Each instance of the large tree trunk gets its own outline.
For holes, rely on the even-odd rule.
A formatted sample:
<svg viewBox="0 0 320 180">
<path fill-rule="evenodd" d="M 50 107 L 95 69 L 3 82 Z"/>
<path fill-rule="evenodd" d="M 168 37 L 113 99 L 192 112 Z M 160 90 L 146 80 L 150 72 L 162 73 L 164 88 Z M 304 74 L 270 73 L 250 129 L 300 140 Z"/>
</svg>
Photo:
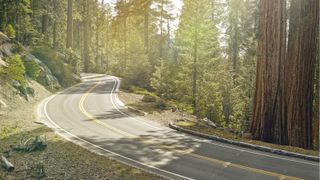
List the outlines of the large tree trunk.
<svg viewBox="0 0 320 180">
<path fill-rule="evenodd" d="M 193 58 L 193 64 L 192 81 L 192 95 L 193 113 L 194 115 L 198 115 L 198 61 L 198 35 L 199 37 L 198 30 L 198 20 L 197 22 L 199 10 L 198 3 L 196 5 L 196 14 L 195 30 L 194 35 Z"/>
<path fill-rule="evenodd" d="M 152 1 L 153 0 L 147 0 L 143 2 L 144 16 L 144 45 L 147 51 L 149 50 L 149 24 L 150 8 Z"/>
<path fill-rule="evenodd" d="M 159 47 L 159 55 L 162 62 L 163 54 L 163 20 L 164 6 L 163 8 L 164 4 L 164 0 L 161 0 L 161 5 L 160 20 L 160 32 Z"/>
<path fill-rule="evenodd" d="M 288 43 L 288 53 L 286 65 L 286 69 L 287 109 L 288 131 L 289 144 L 295 146 L 306 148 L 312 148 L 313 146 L 312 126 L 313 96 L 314 76 L 317 52 L 319 23 L 319 0 L 293 0 L 291 4 L 290 23 L 290 27 Z"/>
<path fill-rule="evenodd" d="M 84 72 L 89 72 L 90 58 L 89 53 L 89 45 L 90 41 L 89 34 L 90 23 L 89 18 L 89 9 L 90 4 L 89 4 L 88 0 L 85 0 L 84 7 L 85 18 L 84 23 L 84 36 L 83 40 L 84 40 L 83 44 L 84 48 L 83 54 L 84 58 Z"/>
<path fill-rule="evenodd" d="M 95 37 L 96 38 L 95 43 L 95 47 L 96 45 L 95 50 L 95 69 L 97 72 L 101 69 L 99 68 L 102 68 L 101 63 L 99 65 L 100 55 L 100 41 L 99 43 L 100 38 L 100 34 L 99 29 L 100 27 L 97 26 L 96 28 Z"/>
<path fill-rule="evenodd" d="M 147 51 L 149 50 L 149 10 L 146 10 L 145 14 L 144 15 L 144 45 Z"/>
<path fill-rule="evenodd" d="M 42 15 L 42 33 L 45 34 L 47 33 L 48 25 L 48 13 L 47 15 L 46 13 Z"/>
<path fill-rule="evenodd" d="M 58 4 L 57 0 L 56 0 L 52 1 L 52 2 L 54 14 L 55 19 L 54 17 L 53 20 L 53 25 L 52 29 L 53 27 L 52 36 L 52 45 L 53 49 L 56 49 L 57 47 L 57 24 L 56 13 L 58 8 L 57 6 L 57 2 Z"/>
<path fill-rule="evenodd" d="M 320 82 L 319 81 L 319 60 L 319 35 L 318 38 L 318 54 L 316 62 L 316 66 L 315 79 L 314 77 L 315 83 L 314 88 L 314 92 L 313 117 L 313 135 L 314 149 L 319 149 L 319 119 L 320 121 L 319 112 L 319 106 L 320 108 L 319 97 L 320 93 L 319 86 Z"/>
<path fill-rule="evenodd" d="M 57 25 L 56 20 L 54 20 L 53 25 L 53 30 L 52 34 L 53 38 L 52 36 L 53 40 L 52 45 L 53 49 L 56 49 L 57 47 L 57 27 L 56 23 Z"/>
<path fill-rule="evenodd" d="M 124 22 L 123 26 L 124 30 L 123 31 L 124 35 L 123 33 L 124 39 L 123 38 L 124 42 L 122 43 L 124 43 L 123 47 L 124 45 L 124 63 L 123 67 L 124 65 L 124 70 L 126 70 L 127 66 L 127 30 L 128 32 L 127 27 L 127 16 L 125 16 L 124 19 L 123 24 Z"/>
<path fill-rule="evenodd" d="M 251 131 L 254 138 L 265 141 L 280 144 L 287 144 L 287 125 L 284 110 L 284 93 L 283 89 L 284 71 L 284 65 L 286 46 L 286 19 L 285 15 L 286 7 L 286 0 L 261 0 L 261 16 L 260 35 L 258 43 L 257 55 L 256 87 L 254 101 L 253 119 L 251 126 Z"/>
<path fill-rule="evenodd" d="M 73 0 L 68 0 L 68 4 L 67 21 L 67 38 L 66 47 L 68 48 L 72 48 L 73 46 Z"/>
</svg>

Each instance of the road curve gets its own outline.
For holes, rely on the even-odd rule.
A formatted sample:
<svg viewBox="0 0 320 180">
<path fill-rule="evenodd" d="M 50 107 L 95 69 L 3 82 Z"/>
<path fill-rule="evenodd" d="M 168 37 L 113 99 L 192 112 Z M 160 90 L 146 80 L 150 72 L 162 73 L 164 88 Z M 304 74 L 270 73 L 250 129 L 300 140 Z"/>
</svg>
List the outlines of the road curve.
<svg viewBox="0 0 320 180">
<path fill-rule="evenodd" d="M 59 135 L 96 153 L 113 157 L 125 163 L 168 178 L 175 179 L 220 179 L 218 180 L 249 179 L 319 179 L 319 163 L 262 152 L 239 147 L 199 138 L 177 132 L 169 128 L 134 115 L 129 112 L 117 97 L 117 93 L 120 82 L 116 77 L 98 74 L 84 74 L 82 78 L 83 82 L 64 91 L 46 99 L 39 105 L 38 112 L 39 118 L 56 131 Z"/>
</svg>

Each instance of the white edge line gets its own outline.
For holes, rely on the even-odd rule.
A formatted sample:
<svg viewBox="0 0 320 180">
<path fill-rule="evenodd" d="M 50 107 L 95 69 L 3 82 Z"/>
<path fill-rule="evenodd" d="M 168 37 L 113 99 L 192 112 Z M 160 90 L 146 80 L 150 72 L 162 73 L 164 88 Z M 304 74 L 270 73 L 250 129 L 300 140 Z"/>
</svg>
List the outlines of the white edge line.
<svg viewBox="0 0 320 180">
<path fill-rule="evenodd" d="M 77 136 L 62 128 L 53 121 L 50 117 L 47 112 L 47 104 L 54 98 L 59 94 L 55 94 L 57 95 L 54 95 L 47 100 L 44 105 L 44 111 L 45 115 L 52 125 L 53 125 L 57 128 L 62 130 L 66 133 L 82 142 L 86 143 L 97 148 L 106 152 L 122 158 L 135 163 L 145 166 L 152 169 L 158 170 L 158 171 L 173 175 L 178 177 L 190 180 L 194 180 L 194 179 L 180 175 L 175 173 L 158 168 L 130 158 L 119 154 L 104 148 L 92 143 L 81 138 Z M 71 139 L 64 136 L 59 132 L 56 129 L 56 133 L 63 137 L 64 138 L 72 142 Z"/>
<path fill-rule="evenodd" d="M 113 99 L 117 97 L 112 96 L 117 94 L 113 94 L 114 91 L 117 84 L 120 84 L 117 78 L 115 77 L 113 77 L 113 79 L 115 83 L 112 90 L 110 94 L 111 102 L 114 108 L 120 113 L 136 121 L 144 124 L 148 126 L 158 130 L 163 130 L 160 128 L 155 126 L 143 121 L 143 120 L 138 119 L 127 114 L 121 111 L 115 104 L 116 102 L 115 103 Z M 118 100 L 118 101 L 122 102 L 119 100 Z M 117 88 L 119 88 L 118 86 Z"/>
</svg>

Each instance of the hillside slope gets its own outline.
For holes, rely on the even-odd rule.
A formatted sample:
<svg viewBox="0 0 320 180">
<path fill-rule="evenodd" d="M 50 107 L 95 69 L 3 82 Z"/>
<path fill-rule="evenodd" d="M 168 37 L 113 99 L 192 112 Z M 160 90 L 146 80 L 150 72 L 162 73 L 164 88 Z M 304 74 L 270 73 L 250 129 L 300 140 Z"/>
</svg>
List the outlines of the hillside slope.
<svg viewBox="0 0 320 180">
<path fill-rule="evenodd" d="M 18 54 L 24 61 L 34 61 L 40 67 L 41 71 L 36 81 L 24 74 L 25 85 L 24 85 L 15 80 L 10 79 L 6 76 L 0 75 L 0 155 L 7 156 L 9 161 L 15 166 L 14 172 L 8 172 L 2 168 L 0 161 L 0 179 L 102 179 L 159 179 L 161 178 L 123 164 L 109 158 L 91 153 L 91 152 L 61 138 L 40 122 L 38 122 L 34 112 L 39 102 L 52 93 L 49 91 L 55 91 L 61 88 L 57 79 L 46 65 L 41 61 L 26 51 L 24 47 L 12 41 L 0 32 L 0 69 L 4 69 L 11 65 L 7 61 L 9 57 L 13 56 Z M 38 136 L 42 136 L 46 137 L 47 145 L 46 149 L 40 151 L 30 152 L 18 151 L 14 149 L 30 141 Z M 18 46 L 21 49 L 17 52 L 15 50 Z"/>
</svg>

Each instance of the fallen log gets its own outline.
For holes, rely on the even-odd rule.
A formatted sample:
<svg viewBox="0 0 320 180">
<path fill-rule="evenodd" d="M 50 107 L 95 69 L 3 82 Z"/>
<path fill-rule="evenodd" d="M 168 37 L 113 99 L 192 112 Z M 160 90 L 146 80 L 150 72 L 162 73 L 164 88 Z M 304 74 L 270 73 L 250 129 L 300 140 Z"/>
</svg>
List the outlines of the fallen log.
<svg viewBox="0 0 320 180">
<path fill-rule="evenodd" d="M 37 136 L 34 141 L 32 145 L 29 147 L 27 151 L 30 152 L 36 151 L 40 151 L 44 150 L 47 146 L 47 141 L 45 136 L 41 135 L 42 136 Z"/>
<path fill-rule="evenodd" d="M 1 156 L 1 161 L 3 165 L 3 166 L 6 170 L 11 172 L 12 171 L 15 169 L 12 163 L 7 160 L 4 156 Z"/>
</svg>

